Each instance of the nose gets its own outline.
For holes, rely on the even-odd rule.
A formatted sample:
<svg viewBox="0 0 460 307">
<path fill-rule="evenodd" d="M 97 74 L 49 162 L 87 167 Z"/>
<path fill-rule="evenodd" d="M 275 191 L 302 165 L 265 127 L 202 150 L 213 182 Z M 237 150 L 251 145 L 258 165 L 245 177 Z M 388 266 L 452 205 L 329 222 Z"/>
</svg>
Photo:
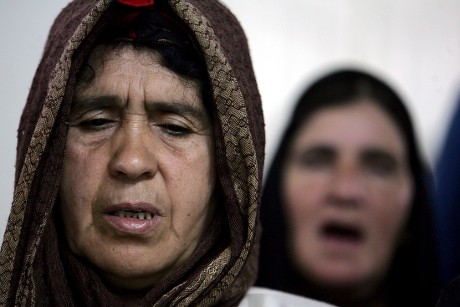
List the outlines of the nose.
<svg viewBox="0 0 460 307">
<path fill-rule="evenodd" d="M 360 205 L 365 197 L 366 191 L 365 177 L 359 172 L 359 168 L 353 165 L 339 165 L 331 176 L 329 198 L 332 204 L 338 205 L 356 207 Z"/>
<path fill-rule="evenodd" d="M 139 180 L 151 178 L 155 175 L 158 167 L 155 152 L 154 137 L 151 131 L 148 127 L 138 127 L 128 127 L 120 128 L 114 137 L 110 162 L 109 166 L 111 175 L 117 177 L 127 178 L 131 180 Z"/>
</svg>

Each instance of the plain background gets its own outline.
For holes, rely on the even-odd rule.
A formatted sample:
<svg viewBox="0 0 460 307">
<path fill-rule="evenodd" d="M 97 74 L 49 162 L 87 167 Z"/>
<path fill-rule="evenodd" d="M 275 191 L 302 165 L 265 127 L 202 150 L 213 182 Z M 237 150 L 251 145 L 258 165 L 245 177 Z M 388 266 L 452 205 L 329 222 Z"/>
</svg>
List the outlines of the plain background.
<svg viewBox="0 0 460 307">
<path fill-rule="evenodd" d="M 320 74 L 338 67 L 354 67 L 363 68 L 381 77 L 396 89 L 406 102 L 412 115 L 427 162 L 434 166 L 457 96 L 460 92 L 460 1 L 456 0 L 272 0 L 223 0 L 240 21 L 247 35 L 263 103 L 267 134 L 266 163 L 268 167 L 293 105 L 301 90 Z M 16 142 L 16 133 L 20 116 L 30 88 L 32 78 L 41 56 L 48 31 L 55 17 L 70 0 L 0 0 L 0 98 L 0 221 L 0 237 L 3 233 L 12 201 Z"/>
</svg>

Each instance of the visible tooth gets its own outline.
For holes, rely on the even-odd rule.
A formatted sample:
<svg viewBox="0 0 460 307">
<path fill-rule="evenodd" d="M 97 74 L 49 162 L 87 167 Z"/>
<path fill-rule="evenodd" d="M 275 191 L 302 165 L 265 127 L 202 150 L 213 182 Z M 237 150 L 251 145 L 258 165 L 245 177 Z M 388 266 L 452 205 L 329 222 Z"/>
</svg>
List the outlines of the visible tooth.
<svg viewBox="0 0 460 307">
<path fill-rule="evenodd" d="M 122 210 L 114 212 L 114 216 L 115 215 L 122 218 L 126 218 L 145 219 L 152 219 L 152 214 L 151 212 L 137 211 L 133 211 Z"/>
</svg>

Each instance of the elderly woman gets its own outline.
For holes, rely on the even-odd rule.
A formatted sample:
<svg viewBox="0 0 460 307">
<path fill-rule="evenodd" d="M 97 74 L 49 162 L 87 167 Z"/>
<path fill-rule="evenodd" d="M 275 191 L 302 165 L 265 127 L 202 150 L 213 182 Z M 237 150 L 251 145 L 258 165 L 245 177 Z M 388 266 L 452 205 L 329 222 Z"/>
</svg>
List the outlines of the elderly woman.
<svg viewBox="0 0 460 307">
<path fill-rule="evenodd" d="M 389 86 L 368 73 L 352 70 L 338 70 L 322 77 L 307 89 L 300 98 L 268 175 L 262 198 L 261 221 L 264 230 L 261 241 L 259 285 L 324 300 L 342 306 L 434 306 L 437 294 L 437 275 L 430 189 L 425 180 L 427 173 L 418 150 L 410 118 L 401 100 Z"/>
<path fill-rule="evenodd" d="M 288 299 L 298 306 L 314 302 L 261 289 L 246 293 L 256 278 L 258 216 L 264 148 L 263 120 L 260 99 L 244 34 L 234 16 L 220 3 L 212 0 L 166 1 L 141 0 L 97 1 L 75 0 L 64 9 L 53 26 L 20 123 L 14 199 L 0 255 L 0 305 L 5 306 L 128 306 L 236 306 L 249 306 Z"/>
</svg>

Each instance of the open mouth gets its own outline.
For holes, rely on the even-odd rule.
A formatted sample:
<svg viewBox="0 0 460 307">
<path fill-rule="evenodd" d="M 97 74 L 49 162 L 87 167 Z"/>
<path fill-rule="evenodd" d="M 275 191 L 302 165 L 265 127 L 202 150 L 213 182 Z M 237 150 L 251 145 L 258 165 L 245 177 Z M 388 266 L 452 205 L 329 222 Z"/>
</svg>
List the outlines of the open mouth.
<svg viewBox="0 0 460 307">
<path fill-rule="evenodd" d="M 151 212 L 139 210 L 120 210 L 116 211 L 110 212 L 110 216 L 111 215 L 123 218 L 129 218 L 143 220 L 149 220 L 151 219 L 156 215 Z"/>
<path fill-rule="evenodd" d="M 103 220 L 109 224 L 110 229 L 114 229 L 118 235 L 128 235 L 141 236 L 150 234 L 162 224 L 162 219 L 163 217 L 161 213 L 155 206 L 148 203 L 136 202 L 138 203 L 131 202 L 133 203 L 117 203 L 106 208 L 103 213 Z"/>
<path fill-rule="evenodd" d="M 342 241 L 344 242 L 357 243 L 361 242 L 364 238 L 363 232 L 357 227 L 350 225 L 335 222 L 331 222 L 324 225 L 321 229 L 321 235 L 323 238 Z"/>
</svg>

